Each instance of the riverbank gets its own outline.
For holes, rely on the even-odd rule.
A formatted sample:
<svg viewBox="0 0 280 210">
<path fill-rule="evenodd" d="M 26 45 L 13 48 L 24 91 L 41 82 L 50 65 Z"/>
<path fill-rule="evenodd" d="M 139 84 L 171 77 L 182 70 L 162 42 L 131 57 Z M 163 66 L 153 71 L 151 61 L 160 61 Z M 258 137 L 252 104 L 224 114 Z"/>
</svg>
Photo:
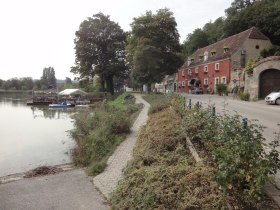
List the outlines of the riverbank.
<svg viewBox="0 0 280 210">
<path fill-rule="evenodd" d="M 74 116 L 74 130 L 71 131 L 71 136 L 77 141 L 77 146 L 73 151 L 73 163 L 77 166 L 87 167 L 87 173 L 90 175 L 96 175 L 102 172 L 106 168 L 108 159 L 130 132 L 130 128 L 134 120 L 138 115 L 141 105 L 135 104 L 135 100 L 134 96 L 128 93 L 124 93 L 114 100 L 103 103 L 96 103 L 94 109 L 87 110 Z"/>
</svg>

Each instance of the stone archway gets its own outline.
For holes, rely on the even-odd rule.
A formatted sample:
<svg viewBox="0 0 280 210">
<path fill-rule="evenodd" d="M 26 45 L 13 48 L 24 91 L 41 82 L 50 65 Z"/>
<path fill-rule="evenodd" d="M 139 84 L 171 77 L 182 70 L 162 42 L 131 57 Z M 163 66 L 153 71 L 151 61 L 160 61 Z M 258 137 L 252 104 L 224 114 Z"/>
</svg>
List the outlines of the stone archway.
<svg viewBox="0 0 280 210">
<path fill-rule="evenodd" d="M 253 72 L 253 75 L 247 75 L 246 73 L 245 80 L 245 87 L 244 91 L 249 93 L 250 95 L 250 100 L 256 100 L 262 98 L 263 98 L 268 94 L 275 89 L 280 88 L 280 87 L 277 86 L 280 85 L 279 80 L 280 82 L 279 76 L 280 78 L 280 56 L 272 56 L 261 60 L 257 63 L 255 64 Z"/>
<path fill-rule="evenodd" d="M 263 99 L 266 96 L 273 91 L 280 88 L 280 70 L 274 69 L 269 69 L 264 71 L 260 74 L 259 81 L 259 98 Z"/>
</svg>

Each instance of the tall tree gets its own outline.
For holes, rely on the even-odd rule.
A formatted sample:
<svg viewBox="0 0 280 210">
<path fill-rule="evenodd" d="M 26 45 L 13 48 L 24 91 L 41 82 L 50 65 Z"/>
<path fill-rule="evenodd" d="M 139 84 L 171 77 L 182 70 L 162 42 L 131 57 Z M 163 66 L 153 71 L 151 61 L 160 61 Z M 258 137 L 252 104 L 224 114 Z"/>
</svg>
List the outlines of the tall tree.
<svg viewBox="0 0 280 210">
<path fill-rule="evenodd" d="M 46 66 L 43 70 L 43 74 L 41 78 L 41 85 L 42 89 L 47 89 L 56 88 L 57 84 L 56 83 L 55 71 L 53 67 L 50 67 L 46 68 Z"/>
<path fill-rule="evenodd" d="M 168 9 L 159 9 L 155 15 L 151 11 L 147 11 L 145 15 L 135 18 L 134 19 L 131 25 L 132 29 L 128 42 L 128 47 L 127 47 L 129 62 L 132 68 L 132 75 L 135 81 L 144 84 L 148 84 L 148 90 L 150 90 L 151 83 L 160 82 L 166 74 L 171 74 L 177 71 L 178 67 L 182 64 L 180 53 L 179 35 L 177 29 L 177 24 L 172 12 Z"/>
<path fill-rule="evenodd" d="M 185 56 L 189 56 L 190 55 L 199 48 L 205 47 L 205 46 L 209 45 L 209 38 L 207 34 L 202 29 L 196 28 L 194 32 L 187 35 L 187 37 L 182 46 L 182 49 Z"/>
<path fill-rule="evenodd" d="M 87 81 L 92 81 L 94 76 L 98 75 L 102 81 L 101 83 L 104 90 L 104 83 L 108 91 L 112 94 L 114 94 L 114 77 L 125 78 L 128 74 L 128 69 L 125 62 L 125 57 L 126 35 L 125 33 L 118 24 L 110 20 L 109 17 L 99 12 L 81 23 L 79 29 L 76 33 L 75 44 L 75 51 L 76 57 L 75 62 L 75 66 L 70 69 L 72 73 L 79 75 L 79 79 Z"/>
</svg>

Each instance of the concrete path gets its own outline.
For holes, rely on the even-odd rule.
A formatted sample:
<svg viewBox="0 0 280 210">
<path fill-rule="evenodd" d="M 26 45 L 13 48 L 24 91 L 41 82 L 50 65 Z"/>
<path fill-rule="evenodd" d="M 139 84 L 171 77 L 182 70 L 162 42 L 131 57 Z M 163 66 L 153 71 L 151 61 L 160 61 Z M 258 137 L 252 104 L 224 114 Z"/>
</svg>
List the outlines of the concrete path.
<svg viewBox="0 0 280 210">
<path fill-rule="evenodd" d="M 111 194 L 116 187 L 118 183 L 122 178 L 122 171 L 126 166 L 128 161 L 131 160 L 132 156 L 133 149 L 137 139 L 138 133 L 142 125 L 146 124 L 148 117 L 148 112 L 150 105 L 146 101 L 142 99 L 141 95 L 135 94 L 136 99 L 136 103 L 142 103 L 144 106 L 138 117 L 134 123 L 130 133 L 127 137 L 125 141 L 121 143 L 114 153 L 109 159 L 107 163 L 108 165 L 104 172 L 93 178 L 94 185 L 98 188 L 107 199 L 109 199 Z"/>
<path fill-rule="evenodd" d="M 85 173 L 83 169 L 77 169 L 64 172 L 58 174 L 21 180 L 0 185 L 0 209 L 3 210 L 105 210 L 110 209 L 110 206 L 105 203 L 105 200 L 94 187 L 89 178 Z"/>
</svg>

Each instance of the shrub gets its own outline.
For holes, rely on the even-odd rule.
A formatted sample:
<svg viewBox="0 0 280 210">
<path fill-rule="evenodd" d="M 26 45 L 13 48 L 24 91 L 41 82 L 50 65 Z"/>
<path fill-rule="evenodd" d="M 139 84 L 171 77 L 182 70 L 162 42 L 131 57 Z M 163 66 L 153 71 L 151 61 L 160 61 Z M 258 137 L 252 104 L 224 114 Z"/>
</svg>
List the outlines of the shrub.
<svg viewBox="0 0 280 210">
<path fill-rule="evenodd" d="M 250 94 L 247 92 L 242 92 L 239 94 L 239 98 L 244 101 L 249 101 L 250 99 Z"/>
<path fill-rule="evenodd" d="M 232 116 L 228 115 L 212 117 L 210 108 L 205 110 L 198 109 L 188 112 L 183 122 L 184 129 L 190 138 L 205 146 L 206 149 L 211 152 L 217 165 L 217 170 L 216 179 L 218 183 L 225 191 L 236 197 L 241 201 L 243 201 L 245 206 L 250 207 L 259 207 L 263 204 L 260 201 L 263 195 L 263 188 L 266 182 L 271 181 L 270 176 L 276 173 L 279 166 L 278 152 L 275 150 L 278 145 L 275 140 L 270 146 L 271 150 L 269 152 L 264 150 L 265 140 L 262 135 L 262 126 L 251 123 L 244 123 L 241 116 L 236 115 Z"/>
<path fill-rule="evenodd" d="M 216 84 L 216 90 L 218 94 L 227 93 L 227 85 L 225 84 Z"/>
</svg>

